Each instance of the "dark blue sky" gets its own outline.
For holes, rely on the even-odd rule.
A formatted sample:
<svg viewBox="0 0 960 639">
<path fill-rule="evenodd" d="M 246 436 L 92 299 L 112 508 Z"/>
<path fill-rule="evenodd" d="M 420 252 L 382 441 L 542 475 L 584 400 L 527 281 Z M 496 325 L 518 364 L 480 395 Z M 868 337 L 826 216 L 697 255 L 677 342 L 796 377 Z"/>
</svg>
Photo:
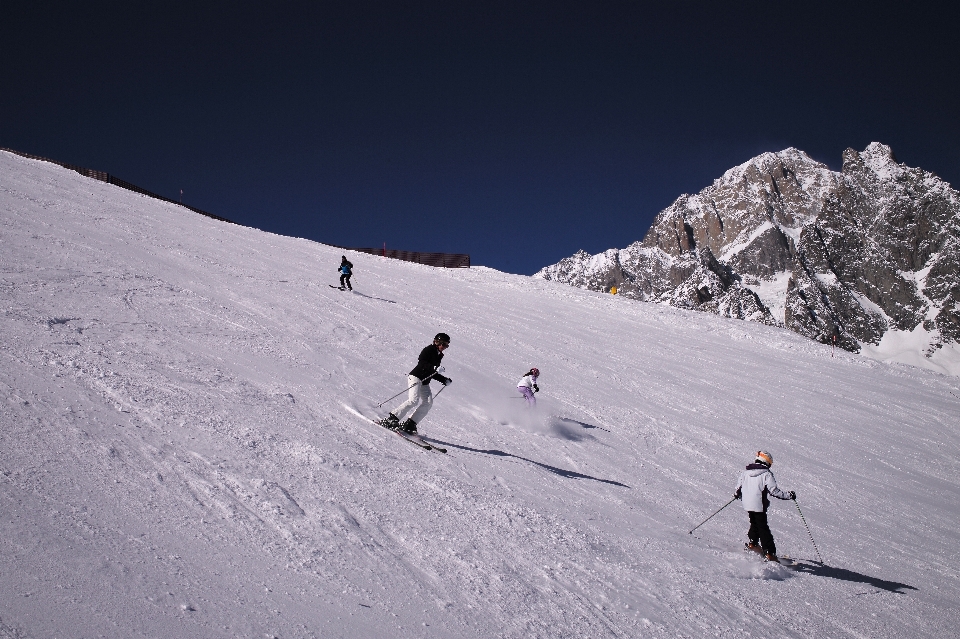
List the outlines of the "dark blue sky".
<svg viewBox="0 0 960 639">
<path fill-rule="evenodd" d="M 249 226 L 340 245 L 471 253 L 473 263 L 527 275 L 576 251 L 622 247 L 643 237 L 654 215 L 683 192 L 697 192 L 723 172 L 759 153 L 794 146 L 837 169 L 843 149 L 880 141 L 892 146 L 899 160 L 934 172 L 960 186 L 960 55 L 957 43 L 958 11 L 945 3 L 900 3 L 898 8 L 806 2 L 616 3 L 448 2 L 188 3 L 5 3 L 0 21 L 0 145 L 104 171 L 174 199 L 183 188 L 185 202 Z"/>
</svg>

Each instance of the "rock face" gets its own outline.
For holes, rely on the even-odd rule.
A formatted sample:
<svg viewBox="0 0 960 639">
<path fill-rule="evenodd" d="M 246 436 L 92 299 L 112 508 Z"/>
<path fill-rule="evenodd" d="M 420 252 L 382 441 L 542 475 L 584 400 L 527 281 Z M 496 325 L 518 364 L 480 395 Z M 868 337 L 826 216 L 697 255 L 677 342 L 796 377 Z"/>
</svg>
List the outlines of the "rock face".
<svg viewBox="0 0 960 639">
<path fill-rule="evenodd" d="M 582 251 L 538 272 L 536 276 L 601 292 L 615 287 L 625 296 L 785 327 L 811 338 L 857 352 L 866 344 L 878 344 L 887 331 L 924 331 L 927 356 L 945 344 L 960 342 L 960 198 L 954 189 L 930 172 L 897 163 L 889 147 L 873 142 L 862 152 L 844 151 L 842 171 L 836 173 L 795 148 L 761 155 L 729 171 L 697 195 L 683 195 L 657 216 L 642 241 L 592 256 Z"/>
</svg>

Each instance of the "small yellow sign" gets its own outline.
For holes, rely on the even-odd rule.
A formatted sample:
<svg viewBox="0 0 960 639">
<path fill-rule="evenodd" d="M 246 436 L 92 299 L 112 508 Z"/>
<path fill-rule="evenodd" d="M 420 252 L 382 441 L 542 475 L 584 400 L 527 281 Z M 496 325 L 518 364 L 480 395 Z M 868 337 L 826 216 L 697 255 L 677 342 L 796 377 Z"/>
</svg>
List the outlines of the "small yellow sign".
<svg viewBox="0 0 960 639">
<path fill-rule="evenodd" d="M 615 287 L 611 287 L 610 292 L 611 294 L 616 295 L 617 293 L 617 287 L 613 286 Z"/>
</svg>

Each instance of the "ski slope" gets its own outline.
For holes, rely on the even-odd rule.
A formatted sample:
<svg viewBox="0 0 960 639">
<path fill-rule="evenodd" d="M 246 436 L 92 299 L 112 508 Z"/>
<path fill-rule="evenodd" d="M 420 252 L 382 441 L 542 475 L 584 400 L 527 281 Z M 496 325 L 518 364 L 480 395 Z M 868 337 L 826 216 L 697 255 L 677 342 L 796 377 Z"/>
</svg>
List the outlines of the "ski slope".
<svg viewBox="0 0 960 639">
<path fill-rule="evenodd" d="M 960 635 L 958 552 L 960 548 L 960 392 L 957 378 L 835 351 L 781 329 L 632 301 L 484 268 L 445 270 L 355 253 L 354 294 L 333 289 L 342 250 L 215 221 L 51 165 L 0 153 L 0 638 L 443 637 L 943 637 Z M 385 414 L 376 403 L 403 389 L 417 355 L 439 330 L 453 337 L 443 363 L 454 383 L 442 391 L 419 431 L 449 450 L 446 455 L 417 448 L 355 416 Z M 772 451 L 779 486 L 795 491 L 823 564 L 793 503 L 774 500 L 769 519 L 781 554 L 797 559 L 798 570 L 764 563 L 742 550 L 748 518 L 736 501 L 691 535 L 687 532 L 731 498 L 737 475 L 759 447 Z M 531 365 L 541 368 L 538 410 L 524 411 L 514 384 Z"/>
</svg>

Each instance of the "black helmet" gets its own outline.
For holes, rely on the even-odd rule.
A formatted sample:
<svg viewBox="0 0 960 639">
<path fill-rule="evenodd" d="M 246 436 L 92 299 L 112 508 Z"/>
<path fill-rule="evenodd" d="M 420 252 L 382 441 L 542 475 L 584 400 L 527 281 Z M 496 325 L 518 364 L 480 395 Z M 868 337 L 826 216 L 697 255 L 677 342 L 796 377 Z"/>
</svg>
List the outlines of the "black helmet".
<svg viewBox="0 0 960 639">
<path fill-rule="evenodd" d="M 450 341 L 450 336 L 445 333 L 439 333 L 435 336 L 434 340 L 449 345 Z"/>
</svg>

